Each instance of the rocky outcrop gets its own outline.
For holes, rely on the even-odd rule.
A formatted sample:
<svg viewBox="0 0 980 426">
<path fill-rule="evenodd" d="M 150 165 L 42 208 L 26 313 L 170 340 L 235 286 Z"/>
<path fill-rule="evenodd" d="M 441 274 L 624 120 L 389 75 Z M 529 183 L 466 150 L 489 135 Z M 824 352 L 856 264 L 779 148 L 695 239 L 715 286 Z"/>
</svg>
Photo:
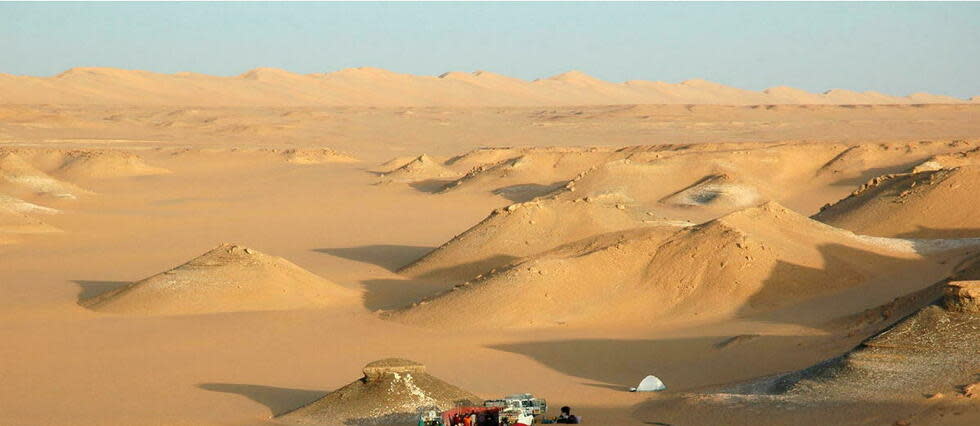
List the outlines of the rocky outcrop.
<svg viewBox="0 0 980 426">
<path fill-rule="evenodd" d="M 943 303 L 946 309 L 953 312 L 969 313 L 980 314 L 980 280 L 974 280 L 970 281 L 952 281 L 948 283 L 945 290 Z"/>
<path fill-rule="evenodd" d="M 472 405 L 481 401 L 478 397 L 428 374 L 424 365 L 414 361 L 397 358 L 388 358 L 369 363 L 362 369 L 365 376 L 307 405 L 282 415 L 279 419 L 285 423 L 308 424 L 377 425 L 382 424 L 413 424 L 419 413 L 430 410 L 443 411 L 459 406 Z"/>
</svg>

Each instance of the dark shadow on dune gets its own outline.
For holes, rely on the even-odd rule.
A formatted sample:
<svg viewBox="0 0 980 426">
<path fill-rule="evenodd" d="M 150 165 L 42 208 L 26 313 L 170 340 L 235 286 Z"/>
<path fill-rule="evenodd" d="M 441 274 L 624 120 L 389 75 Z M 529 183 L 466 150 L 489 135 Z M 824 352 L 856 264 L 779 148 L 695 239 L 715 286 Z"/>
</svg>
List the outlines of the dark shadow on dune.
<svg viewBox="0 0 980 426">
<path fill-rule="evenodd" d="M 807 368 L 705 391 L 723 394 L 699 398 L 672 398 L 648 401 L 637 406 L 635 412 L 639 418 L 675 419 L 698 418 L 709 424 L 829 424 L 842 425 L 934 423 L 923 418 L 910 422 L 898 422 L 937 406 L 935 395 L 940 392 L 950 394 L 962 392 L 964 383 L 975 383 L 980 365 L 975 355 L 980 347 L 980 317 L 966 313 L 945 310 L 937 304 L 920 310 L 886 331 L 862 342 L 841 356 L 827 359 Z M 955 424 L 975 424 L 980 415 L 980 406 L 974 406 L 971 420 L 959 419 Z M 949 407 L 954 415 L 964 414 L 965 406 Z M 775 418 L 778 422 L 766 421 Z"/>
<path fill-rule="evenodd" d="M 393 272 L 409 263 L 418 259 L 434 249 L 433 247 L 398 245 L 367 245 L 355 247 L 321 248 L 313 249 L 313 251 L 343 258 L 376 265 Z"/>
<path fill-rule="evenodd" d="M 406 307 L 415 302 L 440 293 L 449 289 L 453 285 L 448 283 L 417 280 L 380 279 L 361 281 L 364 288 L 363 305 L 371 311 L 384 310 L 391 310 Z"/>
<path fill-rule="evenodd" d="M 627 392 L 630 391 L 630 387 L 635 387 L 635 383 L 633 386 L 626 386 L 610 384 L 596 383 L 581 383 L 585 385 L 598 388 L 608 389 Z"/>
<path fill-rule="evenodd" d="M 441 281 L 451 283 L 459 283 L 474 278 L 478 275 L 485 274 L 495 269 L 500 270 L 504 269 L 512 263 L 520 258 L 515 256 L 505 255 L 498 255 L 476 261 L 433 270 L 418 274 L 413 273 L 413 269 L 411 264 L 397 271 L 398 272 L 418 279 L 434 281 Z"/>
<path fill-rule="evenodd" d="M 316 400 L 326 395 L 328 391 L 283 388 L 258 385 L 223 383 L 203 383 L 196 386 L 209 391 L 237 394 L 244 396 L 269 408 L 271 415 L 276 416 L 293 410 Z"/>
<path fill-rule="evenodd" d="M 980 238 L 980 229 L 974 228 L 958 228 L 954 229 L 934 228 L 926 227 L 918 225 L 916 230 L 896 235 L 897 238 L 924 239 L 950 239 L 973 238 Z"/>
<path fill-rule="evenodd" d="M 409 183 L 409 186 L 421 192 L 433 194 L 438 193 L 444 189 L 450 184 L 456 180 L 454 179 L 430 179 L 428 180 L 418 181 Z"/>
<path fill-rule="evenodd" d="M 750 342 L 722 351 L 715 347 L 730 336 L 700 338 L 623 340 L 613 339 L 584 339 L 524 342 L 490 345 L 491 349 L 523 355 L 561 373 L 589 380 L 588 386 L 626 391 L 638 385 L 645 376 L 652 374 L 662 379 L 670 392 L 687 391 L 741 381 L 785 371 L 808 367 L 824 358 L 807 350 L 807 345 L 833 338 L 825 336 L 762 336 Z M 760 363 L 759 354 L 775 350 L 785 361 L 780 365 L 769 361 Z M 800 356 L 792 357 L 784 355 L 796 352 Z M 840 350 L 847 350 L 851 346 L 843 345 Z"/>
<path fill-rule="evenodd" d="M 363 304 L 366 308 L 373 311 L 382 310 L 392 310 L 407 307 L 414 303 L 440 294 L 449 290 L 454 286 L 471 279 L 482 273 L 486 273 L 495 268 L 503 268 L 518 258 L 502 255 L 470 263 L 462 264 L 447 268 L 439 269 L 416 275 L 410 273 L 405 273 L 401 270 L 393 271 L 412 277 L 408 279 L 380 279 L 361 281 L 364 288 Z"/>
<path fill-rule="evenodd" d="M 839 333 L 844 327 L 853 332 L 860 328 L 865 334 L 879 331 L 911 312 L 931 302 L 927 297 L 917 297 L 887 306 L 895 300 L 929 288 L 945 276 L 900 286 L 895 284 L 906 279 L 903 273 L 927 266 L 934 261 L 926 259 L 892 257 L 837 244 L 825 244 L 817 247 L 823 258 L 823 268 L 817 268 L 778 261 L 764 281 L 761 289 L 736 311 L 737 316 L 758 321 L 797 324 Z M 860 271 L 872 264 L 880 265 L 868 271 Z"/>
<path fill-rule="evenodd" d="M 908 172 L 914 167 L 922 162 L 922 160 L 903 163 L 895 166 L 866 169 L 862 171 L 860 175 L 853 177 L 843 179 L 830 183 L 834 186 L 847 186 L 854 187 L 855 190 L 872 179 L 881 176 L 891 174 Z"/>
<path fill-rule="evenodd" d="M 511 185 L 495 189 L 491 193 L 503 197 L 512 202 L 524 202 L 529 201 L 537 197 L 550 193 L 566 184 L 568 180 L 564 180 L 549 184 L 537 184 L 536 183 Z"/>
<path fill-rule="evenodd" d="M 131 282 L 123 281 L 101 281 L 79 280 L 72 280 L 81 288 L 77 296 L 77 302 L 81 302 L 109 291 L 131 284 Z"/>
</svg>

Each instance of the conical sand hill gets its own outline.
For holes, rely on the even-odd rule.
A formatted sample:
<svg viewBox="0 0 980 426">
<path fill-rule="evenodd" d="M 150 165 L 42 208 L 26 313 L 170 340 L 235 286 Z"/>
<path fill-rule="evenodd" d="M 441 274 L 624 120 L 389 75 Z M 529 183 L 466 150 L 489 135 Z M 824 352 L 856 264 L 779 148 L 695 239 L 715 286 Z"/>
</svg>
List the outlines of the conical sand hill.
<svg viewBox="0 0 980 426">
<path fill-rule="evenodd" d="M 219 312 L 307 309 L 355 304 L 358 300 L 355 292 L 319 277 L 284 259 L 264 254 L 252 249 L 233 244 L 222 244 L 216 248 L 178 267 L 81 302 L 84 307 L 103 312 L 151 315 L 195 314 Z"/>
</svg>

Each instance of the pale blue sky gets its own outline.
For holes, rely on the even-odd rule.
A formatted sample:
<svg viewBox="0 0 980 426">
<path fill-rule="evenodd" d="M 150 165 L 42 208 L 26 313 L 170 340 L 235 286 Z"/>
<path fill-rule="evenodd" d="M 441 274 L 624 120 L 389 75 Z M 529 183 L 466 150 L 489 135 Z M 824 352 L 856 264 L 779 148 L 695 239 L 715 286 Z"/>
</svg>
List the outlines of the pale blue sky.
<svg viewBox="0 0 980 426">
<path fill-rule="evenodd" d="M 102 66 L 163 72 L 192 71 L 218 75 L 234 75 L 265 65 L 302 73 L 335 71 L 346 67 L 373 66 L 406 73 L 436 75 L 449 70 L 469 71 L 483 69 L 530 80 L 576 69 L 612 82 L 634 79 L 678 81 L 696 77 L 753 90 L 784 84 L 812 91 L 840 88 L 879 91 L 899 95 L 920 91 L 964 97 L 980 95 L 980 3 L 604 3 L 0 3 L 0 72 L 31 75 L 53 75 L 74 66 Z"/>
</svg>

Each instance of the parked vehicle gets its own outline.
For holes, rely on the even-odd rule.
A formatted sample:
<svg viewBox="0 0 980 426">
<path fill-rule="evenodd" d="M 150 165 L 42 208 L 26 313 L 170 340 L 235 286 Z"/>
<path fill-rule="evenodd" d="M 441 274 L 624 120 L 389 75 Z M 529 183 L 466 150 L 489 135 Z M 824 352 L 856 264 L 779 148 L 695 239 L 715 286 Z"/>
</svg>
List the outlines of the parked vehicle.
<svg viewBox="0 0 980 426">
<path fill-rule="evenodd" d="M 502 411 L 502 415 L 512 413 L 521 413 L 535 417 L 543 415 L 547 410 L 547 403 L 545 399 L 535 398 L 531 393 L 520 393 L 506 396 L 502 399 L 489 400 L 484 402 L 484 406 L 491 407 L 500 407 Z"/>
</svg>

